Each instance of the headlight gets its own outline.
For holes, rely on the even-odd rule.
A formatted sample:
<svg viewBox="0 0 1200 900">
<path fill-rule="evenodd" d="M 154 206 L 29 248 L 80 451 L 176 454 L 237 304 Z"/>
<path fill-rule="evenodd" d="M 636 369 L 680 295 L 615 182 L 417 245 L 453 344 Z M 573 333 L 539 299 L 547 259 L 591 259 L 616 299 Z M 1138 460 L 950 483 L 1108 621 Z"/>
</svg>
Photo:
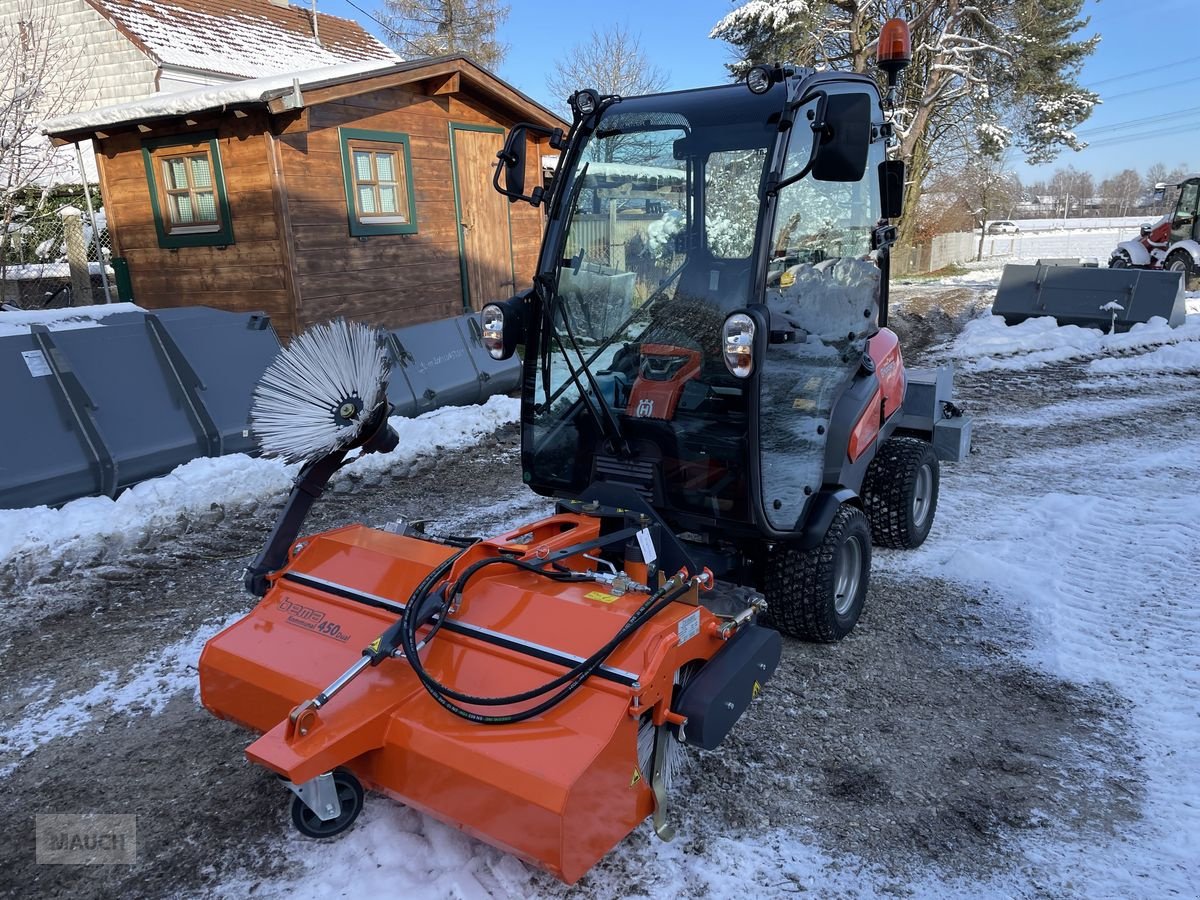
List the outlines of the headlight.
<svg viewBox="0 0 1200 900">
<path fill-rule="evenodd" d="M 755 325 L 754 320 L 746 313 L 735 313 L 726 319 L 723 330 L 723 345 L 724 361 L 730 373 L 739 378 L 746 378 L 753 372 Z"/>
<path fill-rule="evenodd" d="M 598 104 L 598 96 L 596 92 L 589 89 L 585 89 L 575 93 L 571 99 L 571 102 L 575 109 L 580 115 L 585 117 L 592 114 L 595 110 Z"/>
<path fill-rule="evenodd" d="M 483 307 L 481 314 L 481 336 L 483 345 L 494 359 L 502 359 L 504 355 L 504 311 L 498 304 L 489 304 Z"/>
<path fill-rule="evenodd" d="M 773 74 L 770 67 L 765 65 L 758 65 L 751 68 L 747 74 L 747 85 L 752 93 L 759 94 L 766 93 L 771 87 L 774 81 Z"/>
</svg>

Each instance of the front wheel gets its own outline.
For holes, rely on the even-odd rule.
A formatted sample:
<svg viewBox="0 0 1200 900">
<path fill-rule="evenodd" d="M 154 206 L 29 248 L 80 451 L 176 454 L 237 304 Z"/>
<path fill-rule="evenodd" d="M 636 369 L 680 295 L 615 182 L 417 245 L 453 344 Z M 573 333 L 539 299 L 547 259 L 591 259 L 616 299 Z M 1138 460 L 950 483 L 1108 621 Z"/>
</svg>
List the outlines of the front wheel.
<svg viewBox="0 0 1200 900">
<path fill-rule="evenodd" d="M 786 635 L 813 642 L 830 643 L 840 640 L 853 630 L 862 612 L 868 587 L 871 556 L 871 533 L 867 518 L 858 508 L 843 503 L 839 509 L 820 544 L 812 550 L 801 550 L 783 545 L 773 548 L 766 557 L 763 589 L 769 606 L 763 621 Z"/>
<path fill-rule="evenodd" d="M 1127 252 L 1122 250 L 1117 252 L 1110 258 L 1109 267 L 1117 269 L 1132 268 L 1132 262 Z"/>
<path fill-rule="evenodd" d="M 1171 253 L 1167 258 L 1165 268 L 1169 271 L 1182 272 L 1185 289 L 1196 274 L 1194 262 L 1190 253 L 1185 250 L 1178 250 Z"/>
</svg>

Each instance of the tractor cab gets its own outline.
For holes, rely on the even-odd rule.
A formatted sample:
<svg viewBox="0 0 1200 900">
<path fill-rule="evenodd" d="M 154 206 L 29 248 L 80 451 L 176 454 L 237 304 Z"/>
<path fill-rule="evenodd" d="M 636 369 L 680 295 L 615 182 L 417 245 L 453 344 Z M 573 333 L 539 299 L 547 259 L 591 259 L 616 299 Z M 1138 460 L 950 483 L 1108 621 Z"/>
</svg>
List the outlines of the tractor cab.
<svg viewBox="0 0 1200 900">
<path fill-rule="evenodd" d="M 595 484 L 617 485 L 640 494 L 676 530 L 738 538 L 794 538 L 810 526 L 812 509 L 854 477 L 842 471 L 861 462 L 868 440 L 848 456 L 846 443 L 874 393 L 854 386 L 869 365 L 871 341 L 892 361 L 888 414 L 898 409 L 904 393 L 895 336 L 880 335 L 885 300 L 887 227 L 881 203 L 881 176 L 895 176 L 894 164 L 884 162 L 889 132 L 875 82 L 865 76 L 775 68 L 756 73 L 758 81 L 628 99 L 576 93 L 572 133 L 556 140 L 562 153 L 549 204 L 547 233 L 533 290 L 484 311 L 485 329 L 503 353 L 504 335 L 525 346 L 524 479 L 539 493 L 576 498 Z M 518 127 L 507 144 L 508 160 L 517 160 L 525 138 Z M 878 399 L 868 418 L 879 418 Z"/>
</svg>

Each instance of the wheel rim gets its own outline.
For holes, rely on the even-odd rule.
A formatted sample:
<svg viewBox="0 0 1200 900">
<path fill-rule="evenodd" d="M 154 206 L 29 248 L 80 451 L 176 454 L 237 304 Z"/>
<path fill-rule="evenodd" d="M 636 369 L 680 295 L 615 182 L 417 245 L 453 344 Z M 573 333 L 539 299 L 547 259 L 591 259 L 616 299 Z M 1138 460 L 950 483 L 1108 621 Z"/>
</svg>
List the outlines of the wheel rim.
<svg viewBox="0 0 1200 900">
<path fill-rule="evenodd" d="M 1186 262 L 1180 259 L 1175 259 L 1170 262 L 1168 266 L 1168 271 L 1183 272 L 1187 270 L 1187 266 Z"/>
<path fill-rule="evenodd" d="M 915 527 L 920 528 L 924 525 L 929 513 L 933 482 L 932 471 L 927 463 L 918 470 L 914 486 L 912 502 L 912 520 Z"/>
<path fill-rule="evenodd" d="M 836 613 L 843 616 L 850 610 L 856 598 L 861 578 L 863 551 L 859 538 L 851 535 L 843 544 L 838 559 L 834 596 L 834 605 Z"/>
</svg>

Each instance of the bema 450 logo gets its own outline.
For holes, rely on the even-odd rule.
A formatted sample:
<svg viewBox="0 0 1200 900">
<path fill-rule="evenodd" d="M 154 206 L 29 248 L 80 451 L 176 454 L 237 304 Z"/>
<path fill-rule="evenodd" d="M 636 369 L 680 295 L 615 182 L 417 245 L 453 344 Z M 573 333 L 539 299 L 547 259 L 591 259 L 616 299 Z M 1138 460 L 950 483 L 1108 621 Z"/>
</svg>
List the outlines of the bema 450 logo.
<svg viewBox="0 0 1200 900">
<path fill-rule="evenodd" d="M 294 603 L 285 598 L 278 603 L 278 608 L 289 615 L 289 618 L 297 619 L 301 621 L 315 624 L 320 622 L 324 619 L 325 614 L 315 609 Z"/>
</svg>

